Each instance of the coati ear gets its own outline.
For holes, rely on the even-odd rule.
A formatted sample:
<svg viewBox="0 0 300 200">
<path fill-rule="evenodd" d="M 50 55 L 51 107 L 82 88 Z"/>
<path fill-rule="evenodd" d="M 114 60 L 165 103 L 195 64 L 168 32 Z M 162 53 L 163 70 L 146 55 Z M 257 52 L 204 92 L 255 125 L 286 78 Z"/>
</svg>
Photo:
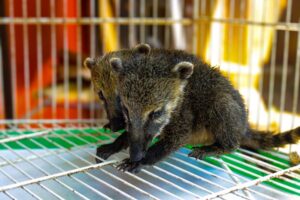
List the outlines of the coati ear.
<svg viewBox="0 0 300 200">
<path fill-rule="evenodd" d="M 96 60 L 92 58 L 89 58 L 89 57 L 85 59 L 84 62 L 84 66 L 90 69 L 90 70 L 96 66 Z"/>
<path fill-rule="evenodd" d="M 150 53 L 151 49 L 150 45 L 146 44 L 137 44 L 139 45 L 135 46 L 133 50 L 136 52 L 147 55 Z"/>
<path fill-rule="evenodd" d="M 111 58 L 109 61 L 110 64 L 112 68 L 115 72 L 120 73 L 122 72 L 124 68 L 123 67 L 122 62 L 120 58 Z"/>
<path fill-rule="evenodd" d="M 194 66 L 192 63 L 188 62 L 183 61 L 185 62 L 181 62 L 175 65 L 175 66 L 172 70 L 172 72 L 176 73 L 179 77 L 179 78 L 183 79 L 187 79 L 193 74 L 193 70 Z"/>
</svg>

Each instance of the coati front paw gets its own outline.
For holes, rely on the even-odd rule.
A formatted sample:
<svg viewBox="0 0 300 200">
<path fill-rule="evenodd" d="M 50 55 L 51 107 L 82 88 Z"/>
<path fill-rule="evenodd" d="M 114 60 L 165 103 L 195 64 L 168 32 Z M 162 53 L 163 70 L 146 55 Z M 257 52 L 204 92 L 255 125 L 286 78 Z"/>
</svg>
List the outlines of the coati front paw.
<svg viewBox="0 0 300 200">
<path fill-rule="evenodd" d="M 105 160 L 113 154 L 116 152 L 112 149 L 114 149 L 112 145 L 113 144 L 105 144 L 103 145 L 102 145 L 99 147 L 97 149 L 96 155 L 104 160 Z M 100 159 L 96 158 L 96 162 L 99 163 L 103 162 Z"/>
<path fill-rule="evenodd" d="M 124 172 L 125 171 L 127 171 L 132 173 L 136 173 L 140 172 L 140 171 L 142 167 L 141 161 L 135 162 L 130 161 L 130 158 L 129 158 L 122 160 L 122 163 L 117 166 L 117 169 Z"/>
<path fill-rule="evenodd" d="M 192 153 L 191 151 L 188 155 L 190 157 L 194 157 L 194 158 L 202 160 L 203 159 L 207 156 L 207 153 L 203 148 L 199 147 L 193 147 Z"/>
</svg>

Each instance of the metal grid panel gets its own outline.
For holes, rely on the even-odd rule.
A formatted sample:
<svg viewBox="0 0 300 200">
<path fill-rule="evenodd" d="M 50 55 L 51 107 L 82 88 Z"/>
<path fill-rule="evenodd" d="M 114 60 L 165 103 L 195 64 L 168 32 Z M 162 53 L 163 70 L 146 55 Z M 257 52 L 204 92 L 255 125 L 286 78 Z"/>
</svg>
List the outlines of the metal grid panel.
<svg viewBox="0 0 300 200">
<path fill-rule="evenodd" d="M 3 198 L 25 198 L 49 199 L 56 198 L 61 199 L 72 198 L 93 199 L 97 198 L 110 199 L 162 199 L 169 198 L 176 199 L 197 198 L 210 199 L 214 198 L 229 199 L 235 198 L 248 199 L 288 199 L 293 197 L 282 191 L 260 183 L 264 181 L 272 182 L 279 187 L 281 183 L 269 178 L 275 177 L 300 186 L 296 179 L 300 177 L 299 173 L 293 171 L 300 169 L 300 165 L 290 168 L 283 169 L 270 167 L 269 160 L 259 154 L 242 149 L 239 154 L 249 160 L 248 165 L 259 165 L 260 170 L 265 169 L 266 176 L 258 176 L 252 181 L 231 171 L 231 164 L 226 160 L 226 156 L 211 159 L 219 164 L 212 164 L 208 161 L 196 160 L 187 157 L 188 149 L 182 149 L 157 165 L 142 170 L 141 174 L 135 175 L 118 171 L 114 167 L 123 157 L 128 156 L 127 152 L 122 152 L 114 156 L 109 160 L 99 164 L 95 164 L 95 155 L 94 150 L 97 145 L 108 142 L 115 138 L 118 133 L 106 133 L 97 127 L 91 127 L 84 124 L 79 128 L 73 124 L 69 124 L 69 128 L 58 127 L 44 131 L 40 131 L 45 127 L 42 125 L 32 133 L 24 134 L 24 130 L 20 129 L 15 125 L 10 124 L 14 134 L 23 133 L 12 137 L 12 132 L 1 132 L 0 144 L 2 149 L 0 167 L 0 174 L 1 180 L 0 193 Z M 42 138 L 54 147 L 50 148 L 37 138 Z M 299 188 L 283 186 L 297 193 Z M 106 137 L 105 141 L 98 140 L 100 135 Z M 16 146 L 11 143 L 14 142 L 20 150 L 15 150 Z M 36 149 L 29 145 L 34 144 Z M 232 158 L 238 162 L 236 158 Z"/>
<path fill-rule="evenodd" d="M 75 105 L 69 100 L 72 85 L 68 79 L 72 72 L 70 60 L 72 56 L 68 50 L 70 45 L 69 34 L 76 31 L 76 44 L 75 69 L 76 73 L 75 88 L 77 94 L 82 94 L 84 90 L 81 64 L 84 57 L 83 44 L 87 41 L 82 27 L 89 27 L 89 56 L 94 56 L 110 50 L 133 46 L 138 42 L 160 41 L 162 47 L 182 48 L 206 58 L 208 62 L 222 66 L 227 64 L 220 58 L 214 63 L 213 53 L 219 48 L 209 49 L 206 33 L 213 32 L 209 25 L 215 24 L 228 26 L 227 33 L 230 43 L 238 43 L 237 51 L 238 63 L 243 63 L 243 49 L 249 48 L 249 55 L 254 54 L 255 28 L 260 30 L 264 39 L 268 28 L 273 30 L 270 48 L 268 83 L 264 82 L 263 76 L 259 76 L 257 90 L 260 95 L 268 85 L 267 104 L 267 124 L 271 124 L 273 113 L 270 111 L 277 97 L 279 100 L 279 120 L 282 127 L 285 116 L 286 98 L 290 85 L 289 77 L 294 84 L 292 93 L 291 120 L 290 128 L 298 126 L 299 104 L 300 46 L 300 31 L 299 16 L 292 18 L 295 14 L 292 8 L 297 2 L 292 0 L 282 1 L 262 1 L 232 0 L 228 1 L 218 0 L 211 1 L 205 0 L 182 1 L 176 0 L 157 1 L 133 0 L 123 1 L 89 0 L 88 14 L 81 12 L 84 1 L 76 0 L 75 7 L 78 12 L 70 17 L 69 1 L 47 1 L 35 0 L 35 16 L 30 15 L 27 0 L 20 1 L 21 13 L 14 6 L 19 0 L 7 0 L 7 17 L 0 17 L 0 26 L 6 27 L 9 33 L 9 59 L 3 58 L 2 52 L 7 50 L 0 44 L 0 87 L 2 92 L 7 85 L 2 77 L 4 63 L 8 60 L 10 64 L 12 97 L 13 119 L 0 119 L 0 199 L 7 199 L 118 199 L 175 199 L 198 198 L 209 199 L 213 198 L 226 199 L 290 199 L 300 194 L 299 176 L 299 165 L 291 168 L 286 154 L 274 151 L 260 151 L 256 152 L 242 149 L 230 155 L 196 161 L 187 157 L 189 149 L 183 148 L 155 166 L 145 169 L 138 175 L 116 171 L 115 166 L 122 158 L 128 156 L 127 152 L 122 152 L 101 164 L 95 164 L 95 147 L 103 143 L 111 141 L 117 134 L 106 133 L 100 128 L 103 120 L 98 120 L 100 107 L 93 101 L 87 105 L 79 100 Z M 237 73 L 237 86 L 240 90 L 243 85 L 243 74 L 248 73 L 248 98 L 250 104 L 251 85 L 257 73 L 264 74 L 264 66 L 257 71 L 255 64 L 252 60 L 246 68 L 236 67 L 236 63 L 229 63 L 225 73 L 229 78 L 231 73 Z M 29 72 L 35 61 L 31 60 L 30 28 L 36 27 L 36 64 L 37 72 L 36 78 Z M 51 73 L 47 74 L 44 66 L 45 48 L 50 48 L 50 57 Z M 18 37 L 22 37 L 22 49 L 24 65 L 20 68 L 18 61 Z M 274 17 L 281 13 L 282 19 L 272 21 L 264 19 L 272 9 L 267 8 L 274 3 Z M 49 98 L 43 98 L 47 92 L 43 84 L 47 76 L 51 77 Z M 109 42 L 99 41 L 99 29 L 103 30 L 100 37 L 114 37 L 115 46 Z M 49 47 L 44 45 L 45 27 L 49 27 L 50 39 Z M 261 108 L 259 106 L 249 109 L 257 112 L 255 123 L 259 127 Z M 248 17 L 256 14 L 257 4 L 262 7 L 263 13 L 260 19 Z M 29 89 L 34 78 L 37 80 L 37 93 L 33 95 Z M 216 7 L 221 6 L 229 13 L 226 17 L 218 15 Z M 296 52 L 291 52 L 291 38 L 296 35 Z M 283 33 L 283 55 L 278 55 L 280 40 Z M 276 77 L 278 65 L 283 67 L 280 82 Z M 46 117 L 43 107 L 51 107 L 51 117 Z M 250 45 L 243 43 L 243 35 L 248 32 Z M 58 84 L 58 75 L 60 68 L 63 78 L 63 85 Z M 0 108 L 5 108 L 5 96 L 1 95 Z M 48 16 L 41 7 L 49 2 Z M 19 115 L 20 105 L 25 102 L 25 112 Z M 63 105 L 58 104 L 60 92 L 64 95 Z M 74 120 L 69 112 L 76 108 L 77 113 Z M 88 117 L 83 113 L 86 106 L 91 110 Z M 20 84 L 25 87 L 25 93 L 18 93 Z M 87 92 L 93 97 L 93 89 L 90 85 Z M 110 10 L 112 14 L 101 12 L 103 8 Z M 294 61 L 290 63 L 290 56 L 296 54 Z M 208 49 L 207 57 L 200 49 Z M 280 88 L 280 96 L 276 95 L 276 87 Z M 188 9 L 193 10 L 192 15 L 187 14 Z M 231 51 L 228 46 L 221 51 Z M 247 17 L 240 13 L 251 13 Z M 63 116 L 59 115 L 59 110 L 63 110 Z M 286 5 L 280 10 L 281 2 Z M 76 24 L 76 30 L 69 27 Z M 103 141 L 102 136 L 111 139 Z M 257 53 L 264 55 L 263 49 Z M 277 61 L 278 57 L 283 57 L 282 61 Z M 123 11 L 128 5 L 128 12 Z M 293 77 L 289 75 L 292 68 Z M 18 80 L 20 72 L 23 77 Z M 237 35 L 234 27 L 238 27 Z M 149 14 L 148 6 L 152 8 Z"/>
</svg>

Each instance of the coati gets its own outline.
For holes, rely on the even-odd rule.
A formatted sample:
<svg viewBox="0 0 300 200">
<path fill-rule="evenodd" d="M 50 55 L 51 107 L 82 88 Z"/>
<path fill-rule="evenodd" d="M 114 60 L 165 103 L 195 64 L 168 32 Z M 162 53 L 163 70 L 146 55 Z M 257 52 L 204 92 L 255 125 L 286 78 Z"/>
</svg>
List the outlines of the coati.
<svg viewBox="0 0 300 200">
<path fill-rule="evenodd" d="M 86 58 L 84 62 L 84 66 L 90 69 L 91 73 L 91 79 L 94 89 L 97 94 L 99 98 L 103 103 L 109 120 L 108 124 L 104 125 L 104 128 L 108 128 L 113 131 L 117 131 L 125 128 L 125 121 L 116 86 L 116 76 L 113 72 L 110 65 L 109 60 L 113 57 L 118 57 L 124 60 L 131 58 L 131 54 L 134 53 L 143 54 L 143 52 L 148 50 L 150 47 L 146 45 L 138 45 L 133 49 L 126 49 L 112 52 L 108 53 L 101 57 L 93 58 Z M 106 144 L 101 146 L 97 148 L 97 155 L 103 159 L 107 159 L 111 155 L 123 149 L 128 147 L 127 132 L 125 131 L 120 137 L 111 144 Z M 100 162 L 100 159 L 95 161 Z"/>
<path fill-rule="evenodd" d="M 257 131 L 250 128 L 244 103 L 240 94 L 220 72 L 217 68 L 212 67 L 192 55 L 180 50 L 151 49 L 148 45 L 141 44 L 142 51 L 133 50 L 126 59 L 116 56 L 110 58 L 109 62 L 117 84 L 117 92 L 119 96 L 126 123 L 127 135 L 121 135 L 122 140 L 126 140 L 130 148 L 130 159 L 126 159 L 117 168 L 137 173 L 143 165 L 152 165 L 186 144 L 202 144 L 201 148 L 196 145 L 188 156 L 202 159 L 207 156 L 216 156 L 231 152 L 242 146 L 250 148 L 269 148 L 282 146 L 286 144 L 295 143 L 300 139 L 300 127 L 280 134 L 274 134 L 267 132 Z M 160 140 L 151 146 L 152 138 L 159 134 Z"/>
</svg>

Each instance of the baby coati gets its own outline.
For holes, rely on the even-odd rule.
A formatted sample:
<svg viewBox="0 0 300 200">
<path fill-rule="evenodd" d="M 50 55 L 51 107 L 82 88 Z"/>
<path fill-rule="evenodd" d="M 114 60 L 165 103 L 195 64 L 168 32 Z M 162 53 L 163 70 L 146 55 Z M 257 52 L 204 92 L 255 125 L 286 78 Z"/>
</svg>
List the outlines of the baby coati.
<svg viewBox="0 0 300 200">
<path fill-rule="evenodd" d="M 103 127 L 108 128 L 113 131 L 117 131 L 125 128 L 125 122 L 121 105 L 120 100 L 116 86 L 116 76 L 113 72 L 109 60 L 113 57 L 117 57 L 125 60 L 129 58 L 130 59 L 132 53 L 142 54 L 148 51 L 150 47 L 146 45 L 137 45 L 136 47 L 130 50 L 126 49 L 118 51 L 108 53 L 101 57 L 93 58 L 86 58 L 84 62 L 85 67 L 89 68 L 91 72 L 91 80 L 95 91 L 98 95 L 99 99 L 103 102 L 109 121 L 110 122 Z M 114 143 L 110 144 L 106 144 L 101 146 L 97 148 L 97 155 L 102 158 L 105 159 L 111 155 L 123 149 L 128 147 L 127 131 L 125 131 Z M 97 162 L 101 162 L 98 159 Z"/>
<path fill-rule="evenodd" d="M 130 153 L 130 159 L 125 159 L 118 169 L 138 172 L 142 165 L 151 165 L 159 161 L 185 144 L 204 145 L 193 149 L 189 156 L 201 159 L 207 156 L 216 156 L 231 152 L 241 146 L 252 148 L 269 148 L 282 146 L 291 143 L 296 143 L 300 138 L 300 127 L 280 134 L 275 134 L 253 130 L 249 127 L 246 110 L 242 99 L 238 91 L 234 89 L 228 80 L 222 76 L 218 69 L 212 67 L 190 54 L 176 50 L 152 49 L 147 45 L 139 45 L 142 51 L 134 49 L 126 55 L 126 59 L 116 56 L 110 56 L 108 63 L 110 64 L 112 72 L 109 73 L 115 78 L 116 88 L 115 92 L 119 98 L 126 121 L 126 134 L 122 135 L 111 145 L 112 151 L 121 150 L 129 145 Z M 152 139 L 159 134 L 159 141 L 151 146 Z"/>
</svg>

